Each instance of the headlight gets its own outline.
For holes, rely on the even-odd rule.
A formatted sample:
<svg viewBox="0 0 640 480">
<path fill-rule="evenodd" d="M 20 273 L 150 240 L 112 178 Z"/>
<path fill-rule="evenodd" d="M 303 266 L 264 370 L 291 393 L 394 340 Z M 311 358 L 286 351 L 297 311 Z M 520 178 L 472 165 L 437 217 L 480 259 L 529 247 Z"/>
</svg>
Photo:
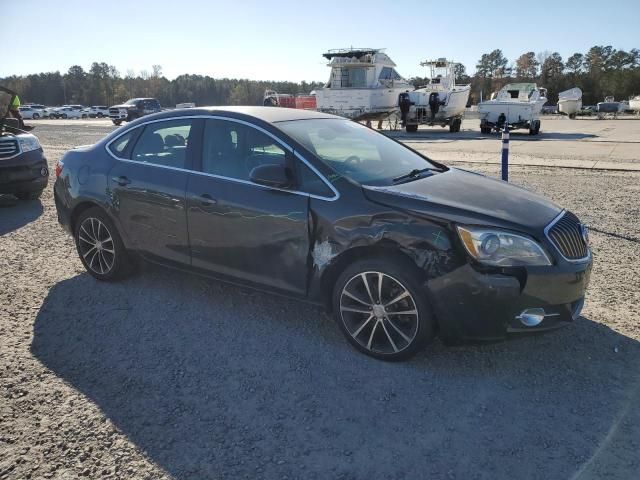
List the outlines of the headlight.
<svg viewBox="0 0 640 480">
<path fill-rule="evenodd" d="M 34 135 L 28 134 L 22 134 L 17 136 L 18 141 L 22 152 L 27 152 L 35 150 L 41 148 L 39 141 Z"/>
<path fill-rule="evenodd" d="M 533 240 L 525 236 L 494 229 L 478 227 L 464 227 L 458 226 L 457 229 L 460 237 L 468 253 L 480 263 L 487 265 L 507 267 L 514 266 L 532 266 L 551 265 L 551 261 L 540 245 Z"/>
</svg>

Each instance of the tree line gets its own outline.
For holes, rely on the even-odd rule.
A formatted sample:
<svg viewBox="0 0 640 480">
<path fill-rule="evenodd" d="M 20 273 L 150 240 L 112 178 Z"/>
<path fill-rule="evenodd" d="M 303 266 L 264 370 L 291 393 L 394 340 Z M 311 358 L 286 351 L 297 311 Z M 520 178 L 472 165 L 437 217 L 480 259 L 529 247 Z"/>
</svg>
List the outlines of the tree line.
<svg viewBox="0 0 640 480">
<path fill-rule="evenodd" d="M 481 97 L 487 100 L 491 93 L 498 90 L 507 83 L 518 82 L 535 82 L 539 86 L 547 88 L 549 102 L 555 104 L 558 99 L 558 93 L 578 86 L 583 92 L 583 104 L 588 105 L 603 101 L 606 96 L 614 96 L 616 100 L 626 100 L 631 96 L 640 94 L 640 50 L 636 48 L 629 51 L 618 50 L 610 46 L 594 46 L 585 53 L 575 53 L 565 60 L 558 52 L 525 52 L 512 62 L 508 60 L 500 49 L 482 55 L 476 66 L 476 72 L 472 77 L 468 76 L 463 65 L 457 65 L 457 84 L 471 83 L 472 88 L 470 96 L 472 104 L 478 103 Z"/>
<path fill-rule="evenodd" d="M 150 71 L 144 70 L 136 74 L 130 69 L 123 77 L 115 67 L 103 62 L 94 62 L 88 71 L 75 64 L 65 73 L 51 72 L 1 78 L 0 84 L 18 92 L 23 102 L 41 103 L 47 105 L 75 104 L 94 105 L 111 105 L 136 97 L 154 97 L 159 99 L 162 105 L 169 106 L 185 102 L 194 102 L 198 105 L 261 105 L 265 89 L 273 89 L 280 93 L 307 93 L 322 86 L 322 82 L 277 82 L 222 78 L 185 74 L 170 81 L 163 75 L 161 65 L 153 65 Z M 548 98 L 551 103 L 557 102 L 558 93 L 576 86 L 583 90 L 583 104 L 595 104 L 610 95 L 621 101 L 640 92 L 640 50 L 636 48 L 629 51 L 618 50 L 610 46 L 594 46 L 585 53 L 575 53 L 565 60 L 558 52 L 526 52 L 510 63 L 499 48 L 482 55 L 477 63 L 475 75 L 469 77 L 463 64 L 456 65 L 457 84 L 471 83 L 470 103 L 475 104 L 510 82 L 534 82 L 548 89 Z M 410 81 L 417 86 L 425 84 L 425 78 L 413 77 Z"/>
<path fill-rule="evenodd" d="M 194 102 L 198 105 L 262 105 L 265 89 L 272 89 L 280 93 L 308 93 L 312 90 L 321 86 L 320 82 L 257 81 L 244 79 L 214 78 L 208 76 L 184 74 L 170 81 L 162 73 L 162 66 L 153 64 L 151 71 L 144 70 L 136 74 L 130 70 L 122 77 L 115 67 L 106 63 L 93 62 L 88 72 L 82 66 L 74 65 L 64 74 L 53 72 L 8 77 L 0 79 L 0 84 L 17 92 L 24 104 L 28 102 L 49 105 L 75 104 L 90 105 L 112 105 L 137 97 L 153 97 L 158 99 L 163 106 L 171 106 L 185 102 Z"/>
</svg>

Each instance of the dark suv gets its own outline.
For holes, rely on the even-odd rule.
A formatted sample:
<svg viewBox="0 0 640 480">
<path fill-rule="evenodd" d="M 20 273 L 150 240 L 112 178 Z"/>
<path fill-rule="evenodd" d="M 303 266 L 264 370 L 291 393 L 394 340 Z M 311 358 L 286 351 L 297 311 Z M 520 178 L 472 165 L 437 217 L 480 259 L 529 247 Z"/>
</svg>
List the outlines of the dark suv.
<svg viewBox="0 0 640 480">
<path fill-rule="evenodd" d="M 20 129 L 18 119 L 8 118 L 9 106 L 15 93 L 7 89 L 0 87 L 0 194 L 12 194 L 22 200 L 37 199 L 48 184 L 49 173 L 46 160 L 41 146 L 37 137 L 32 134 Z"/>
<path fill-rule="evenodd" d="M 115 105 L 109 108 L 109 116 L 115 125 L 119 125 L 124 121 L 128 122 L 146 115 L 159 112 L 161 111 L 161 106 L 159 101 L 154 98 L 134 98 L 136 99 L 131 99 L 124 103 L 119 105 Z"/>
</svg>

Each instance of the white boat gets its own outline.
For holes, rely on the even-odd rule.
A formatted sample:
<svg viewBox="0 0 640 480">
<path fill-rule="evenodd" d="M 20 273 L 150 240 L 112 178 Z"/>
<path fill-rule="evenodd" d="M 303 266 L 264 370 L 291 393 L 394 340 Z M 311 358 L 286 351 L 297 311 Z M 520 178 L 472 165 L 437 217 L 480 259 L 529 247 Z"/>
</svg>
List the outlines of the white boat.
<svg viewBox="0 0 640 480">
<path fill-rule="evenodd" d="M 419 64 L 428 68 L 428 84 L 413 91 L 401 93 L 399 97 L 399 102 L 401 117 L 407 132 L 416 132 L 419 124 L 449 126 L 451 132 L 459 131 L 471 89 L 470 85 L 455 85 L 455 63 L 443 58 L 423 62 Z"/>
<path fill-rule="evenodd" d="M 398 94 L 413 89 L 413 86 L 395 70 L 396 65 L 382 49 L 341 49 L 328 52 L 322 55 L 329 61 L 328 65 L 331 69 L 330 79 L 324 87 L 316 90 L 316 98 L 317 110 L 342 116 L 356 120 L 382 120 L 398 112 Z"/>
<path fill-rule="evenodd" d="M 499 130 L 507 123 L 510 129 L 523 128 L 528 128 L 531 135 L 539 133 L 541 123 L 539 118 L 543 105 L 547 102 L 546 89 L 537 87 L 536 83 L 513 83 L 506 85 L 490 100 L 478 104 L 478 110 L 481 122 L 480 127 L 482 133 L 489 133 L 494 129 Z"/>
<path fill-rule="evenodd" d="M 638 95 L 629 99 L 629 108 L 639 114 L 640 114 L 640 95 Z"/>
<path fill-rule="evenodd" d="M 577 87 L 559 93 L 558 107 L 558 111 L 567 115 L 572 119 L 576 117 L 577 112 L 582 108 L 582 90 Z"/>
</svg>

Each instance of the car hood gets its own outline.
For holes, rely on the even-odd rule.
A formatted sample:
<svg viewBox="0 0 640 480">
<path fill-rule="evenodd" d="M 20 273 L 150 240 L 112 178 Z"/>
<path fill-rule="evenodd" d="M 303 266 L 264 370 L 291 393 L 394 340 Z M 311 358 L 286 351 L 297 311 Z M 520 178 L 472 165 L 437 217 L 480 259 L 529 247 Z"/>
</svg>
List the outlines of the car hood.
<svg viewBox="0 0 640 480">
<path fill-rule="evenodd" d="M 114 105 L 109 108 L 126 108 L 124 109 L 132 108 L 136 108 L 136 106 L 134 105 L 129 105 L 122 104 L 118 105 Z"/>
<path fill-rule="evenodd" d="M 458 169 L 452 168 L 447 171 L 413 181 L 385 187 L 364 187 L 364 193 L 371 200 L 385 205 L 421 213 L 430 217 L 463 224 L 490 225 L 504 228 L 528 231 L 535 235 L 540 233 L 563 209 L 543 197 L 523 188 L 478 174 Z"/>
</svg>

